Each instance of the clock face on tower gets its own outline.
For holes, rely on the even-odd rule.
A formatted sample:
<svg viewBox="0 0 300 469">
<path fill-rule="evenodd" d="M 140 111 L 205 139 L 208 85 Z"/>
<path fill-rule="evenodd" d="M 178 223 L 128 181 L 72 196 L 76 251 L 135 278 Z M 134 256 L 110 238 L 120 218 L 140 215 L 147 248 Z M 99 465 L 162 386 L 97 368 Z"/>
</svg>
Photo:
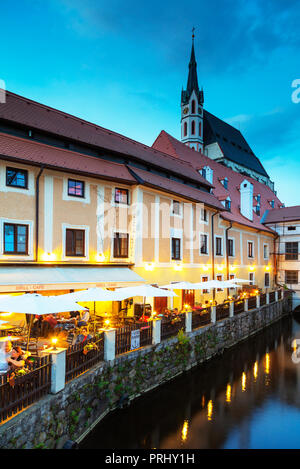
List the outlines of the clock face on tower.
<svg viewBox="0 0 300 469">
<path fill-rule="evenodd" d="M 188 107 L 186 107 L 183 109 L 183 113 L 186 114 L 188 113 Z"/>
</svg>

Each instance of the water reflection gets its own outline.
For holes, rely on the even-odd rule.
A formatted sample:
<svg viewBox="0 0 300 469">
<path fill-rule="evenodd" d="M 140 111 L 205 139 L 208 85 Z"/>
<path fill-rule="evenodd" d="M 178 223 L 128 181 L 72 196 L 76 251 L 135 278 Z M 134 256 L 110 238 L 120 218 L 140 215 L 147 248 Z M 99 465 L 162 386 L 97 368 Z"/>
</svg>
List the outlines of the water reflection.
<svg viewBox="0 0 300 469">
<path fill-rule="evenodd" d="M 251 339 L 224 353 L 222 357 L 215 359 L 134 403 L 128 408 L 108 416 L 82 444 L 83 448 L 211 448 L 300 448 L 300 365 L 292 362 L 293 344 L 294 339 L 300 338 L 300 325 L 290 318 L 285 318 Z"/>
</svg>

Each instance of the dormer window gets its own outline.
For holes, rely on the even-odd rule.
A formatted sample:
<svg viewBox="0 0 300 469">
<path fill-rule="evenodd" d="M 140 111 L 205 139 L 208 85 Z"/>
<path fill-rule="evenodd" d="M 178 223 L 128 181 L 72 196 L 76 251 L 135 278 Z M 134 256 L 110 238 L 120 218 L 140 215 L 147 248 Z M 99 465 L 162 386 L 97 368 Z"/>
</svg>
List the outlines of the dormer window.
<svg viewBox="0 0 300 469">
<path fill-rule="evenodd" d="M 228 189 L 228 178 L 223 178 L 225 179 L 221 180 L 221 182 L 223 185 L 225 189 Z"/>
<path fill-rule="evenodd" d="M 202 168 L 201 171 L 202 176 L 210 183 L 213 184 L 213 170 L 208 166 L 206 166 Z"/>
<path fill-rule="evenodd" d="M 275 200 L 271 200 L 270 203 L 271 207 L 274 208 L 274 204 L 275 206 L 274 201 Z"/>
<path fill-rule="evenodd" d="M 226 199 L 225 202 L 225 208 L 230 211 L 231 209 L 231 201 L 230 199 Z"/>
</svg>

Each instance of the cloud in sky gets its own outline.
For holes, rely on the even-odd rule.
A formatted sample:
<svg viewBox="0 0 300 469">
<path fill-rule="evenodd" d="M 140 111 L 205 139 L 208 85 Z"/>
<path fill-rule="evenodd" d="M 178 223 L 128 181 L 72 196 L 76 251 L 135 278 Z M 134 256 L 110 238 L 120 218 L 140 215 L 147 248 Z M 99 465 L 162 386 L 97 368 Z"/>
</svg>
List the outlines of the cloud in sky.
<svg viewBox="0 0 300 469">
<path fill-rule="evenodd" d="M 275 168 L 280 157 L 292 175 L 298 164 L 300 140 L 300 105 L 291 103 L 292 81 L 300 77 L 299 63 L 300 37 L 300 6 L 297 0 L 192 0 L 185 5 L 177 0 L 143 2 L 135 0 L 47 0 L 15 0 L 13 9 L 9 3 L 1 5 L 1 35 L 3 46 L 1 51 L 0 78 L 6 80 L 7 89 L 66 111 L 151 145 L 162 128 L 180 139 L 180 88 L 186 85 L 191 44 L 191 29 L 196 26 L 195 45 L 199 83 L 204 86 L 205 108 L 240 129 L 274 180 L 282 199 L 291 199 L 293 192 L 284 188 L 280 174 Z M 294 193 L 299 189 L 296 183 Z"/>
</svg>

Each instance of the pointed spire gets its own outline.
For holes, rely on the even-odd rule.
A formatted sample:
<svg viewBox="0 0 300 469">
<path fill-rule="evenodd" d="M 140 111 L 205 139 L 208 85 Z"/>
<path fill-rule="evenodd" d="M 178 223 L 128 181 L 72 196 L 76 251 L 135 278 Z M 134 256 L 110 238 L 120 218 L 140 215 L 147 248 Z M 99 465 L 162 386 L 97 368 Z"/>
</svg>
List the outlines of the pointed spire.
<svg viewBox="0 0 300 469">
<path fill-rule="evenodd" d="M 189 65 L 189 71 L 187 85 L 184 98 L 188 100 L 194 90 L 199 100 L 199 104 L 203 104 L 203 91 L 200 92 L 198 83 L 197 72 L 197 63 L 195 57 L 194 43 L 194 39 L 195 35 L 194 34 L 195 29 L 193 26 L 192 33 L 192 44 L 191 55 Z"/>
</svg>

